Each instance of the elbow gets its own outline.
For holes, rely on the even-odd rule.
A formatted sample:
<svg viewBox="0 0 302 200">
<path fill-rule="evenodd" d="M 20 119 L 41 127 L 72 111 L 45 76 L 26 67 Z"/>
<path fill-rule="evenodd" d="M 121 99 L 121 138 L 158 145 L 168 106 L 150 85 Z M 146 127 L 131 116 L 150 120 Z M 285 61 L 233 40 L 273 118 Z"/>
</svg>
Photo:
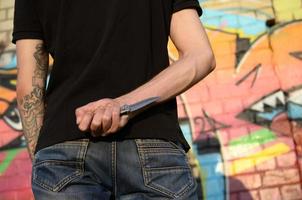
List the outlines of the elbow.
<svg viewBox="0 0 302 200">
<path fill-rule="evenodd" d="M 213 52 L 209 52 L 211 53 L 208 53 L 207 58 L 209 65 L 209 72 L 215 71 L 214 70 L 216 67 L 216 60 Z"/>
<path fill-rule="evenodd" d="M 211 52 L 207 53 L 203 52 L 198 55 L 194 54 L 196 55 L 195 60 L 195 66 L 194 70 L 195 78 L 194 78 L 197 82 L 201 80 L 207 76 L 212 72 L 213 72 L 216 67 L 216 62 L 214 54 Z"/>
<path fill-rule="evenodd" d="M 196 57 L 197 63 L 197 67 L 202 71 L 206 70 L 208 73 L 208 74 L 212 72 L 216 67 L 216 61 L 214 53 L 211 51 L 207 51 L 209 52 L 204 53 L 206 52 L 199 53 Z"/>
<path fill-rule="evenodd" d="M 213 51 L 210 50 L 206 52 L 203 50 L 201 51 L 194 51 L 190 53 L 190 52 L 183 53 L 179 52 L 179 58 L 184 58 L 186 57 L 193 60 L 197 63 L 197 66 L 201 66 L 203 68 L 205 67 L 205 63 L 207 63 L 206 66 L 207 67 L 209 71 L 213 71 L 216 67 L 216 59 L 214 54 Z"/>
<path fill-rule="evenodd" d="M 203 50 L 197 50 L 189 52 L 179 54 L 179 58 L 182 59 L 187 60 L 187 62 L 192 64 L 192 68 L 190 69 L 191 71 L 187 74 L 191 74 L 190 77 L 191 82 L 195 83 L 203 79 L 204 78 L 213 71 L 216 67 L 216 60 L 213 52 L 211 51 L 207 51 Z"/>
</svg>

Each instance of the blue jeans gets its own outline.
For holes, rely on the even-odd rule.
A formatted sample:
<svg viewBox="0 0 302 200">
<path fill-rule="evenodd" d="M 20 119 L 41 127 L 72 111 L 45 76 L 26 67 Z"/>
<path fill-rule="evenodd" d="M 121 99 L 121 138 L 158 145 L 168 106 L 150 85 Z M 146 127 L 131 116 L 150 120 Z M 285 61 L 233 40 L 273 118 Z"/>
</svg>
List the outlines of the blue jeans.
<svg viewBox="0 0 302 200">
<path fill-rule="evenodd" d="M 186 200 L 197 200 L 197 183 L 193 176 L 192 171 L 188 162 L 188 158 L 181 144 L 161 139 L 128 139 L 121 141 L 93 141 L 85 138 L 55 144 L 42 149 L 35 154 L 32 167 L 32 190 L 36 200 L 59 200 L 63 199 L 70 200 L 90 200 L 94 199 L 99 200 L 143 200 L 156 199 L 165 200 L 169 199 Z"/>
</svg>

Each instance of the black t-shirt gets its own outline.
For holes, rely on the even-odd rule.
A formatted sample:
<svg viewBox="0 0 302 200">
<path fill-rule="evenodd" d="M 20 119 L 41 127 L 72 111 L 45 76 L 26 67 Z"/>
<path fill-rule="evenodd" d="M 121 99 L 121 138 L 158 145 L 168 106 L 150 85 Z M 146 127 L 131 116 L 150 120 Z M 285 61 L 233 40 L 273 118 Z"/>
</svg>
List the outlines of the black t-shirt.
<svg viewBox="0 0 302 200">
<path fill-rule="evenodd" d="M 43 148 L 56 143 L 81 138 L 89 138 L 93 141 L 102 140 L 117 140 L 131 138 L 158 138 L 181 142 L 187 152 L 190 148 L 182 133 L 178 122 L 176 98 L 167 101 L 151 107 L 130 120 L 127 125 L 115 133 L 105 137 L 92 137 L 88 132 L 84 132 L 79 129 L 76 123 L 75 109 L 88 103 L 103 98 L 115 98 L 125 94 L 145 83 L 169 65 L 167 45 L 172 13 L 185 8 L 195 8 L 199 16 L 203 15 L 198 0 L 132 0 L 128 1 L 114 0 L 105 1 L 95 0 L 86 1 L 72 0 L 15 0 L 14 26 L 12 36 L 12 43 L 19 39 L 41 39 L 45 42 L 46 48 L 54 60 L 47 88 L 45 101 L 46 105 L 44 120 L 38 140 L 35 153 Z"/>
</svg>

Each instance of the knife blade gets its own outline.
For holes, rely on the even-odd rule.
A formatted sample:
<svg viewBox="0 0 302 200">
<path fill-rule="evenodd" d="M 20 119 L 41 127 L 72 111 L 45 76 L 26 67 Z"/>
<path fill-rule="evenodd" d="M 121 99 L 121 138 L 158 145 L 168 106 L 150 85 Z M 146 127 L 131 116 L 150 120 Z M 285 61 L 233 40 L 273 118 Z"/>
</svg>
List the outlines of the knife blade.
<svg viewBox="0 0 302 200">
<path fill-rule="evenodd" d="M 130 105 L 126 104 L 122 106 L 120 111 L 120 115 L 129 114 L 129 113 L 137 111 L 147 106 L 152 104 L 153 103 L 160 98 L 157 96 L 155 97 L 151 97 Z"/>
</svg>

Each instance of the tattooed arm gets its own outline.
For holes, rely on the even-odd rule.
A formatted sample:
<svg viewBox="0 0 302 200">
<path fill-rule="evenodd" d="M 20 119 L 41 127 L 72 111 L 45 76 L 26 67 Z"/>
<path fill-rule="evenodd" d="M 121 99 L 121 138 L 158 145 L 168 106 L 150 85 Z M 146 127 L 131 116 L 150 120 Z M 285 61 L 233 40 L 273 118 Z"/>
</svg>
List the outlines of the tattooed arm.
<svg viewBox="0 0 302 200">
<path fill-rule="evenodd" d="M 49 59 L 48 54 L 45 49 L 43 41 L 38 39 L 23 39 L 16 42 L 17 66 L 17 84 L 16 88 L 17 96 L 17 103 L 19 112 L 20 112 L 24 135 L 27 141 L 29 154 L 32 161 L 34 157 L 34 153 L 38 138 L 40 129 L 42 125 L 44 114 L 44 99 L 46 80 L 47 76 Z"/>
</svg>

